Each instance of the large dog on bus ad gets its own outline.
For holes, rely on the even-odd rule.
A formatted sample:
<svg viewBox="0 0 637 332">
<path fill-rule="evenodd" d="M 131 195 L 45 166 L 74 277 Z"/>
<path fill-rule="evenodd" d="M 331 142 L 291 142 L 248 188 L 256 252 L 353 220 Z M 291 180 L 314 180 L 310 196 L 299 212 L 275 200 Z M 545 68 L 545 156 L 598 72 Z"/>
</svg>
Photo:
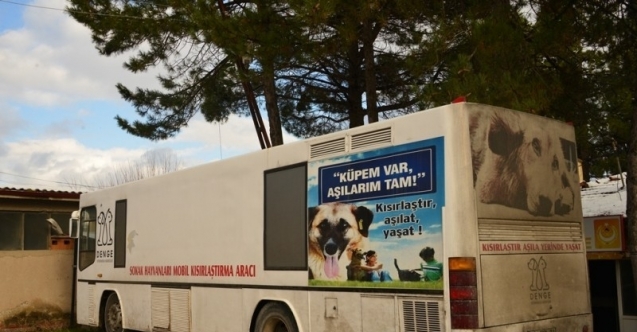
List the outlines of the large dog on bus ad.
<svg viewBox="0 0 637 332">
<path fill-rule="evenodd" d="M 436 257 L 442 257 L 442 208 L 444 204 L 444 138 L 432 139 L 311 162 L 308 166 L 308 243 L 309 285 L 321 286 L 415 288 L 443 289 L 442 277 L 437 280 L 426 280 L 423 273 L 427 265 L 419 253 L 427 247 L 436 251 Z M 428 268 L 443 270 L 441 266 Z"/>
<path fill-rule="evenodd" d="M 470 114 L 470 129 L 474 182 L 479 208 L 494 214 L 507 213 L 525 218 L 520 212 L 531 214 L 530 218 L 558 218 L 572 216 L 572 212 L 581 207 L 575 205 L 578 187 L 576 150 L 573 135 L 567 124 L 551 122 L 543 118 L 534 115 L 503 110 L 485 109 Z"/>
</svg>

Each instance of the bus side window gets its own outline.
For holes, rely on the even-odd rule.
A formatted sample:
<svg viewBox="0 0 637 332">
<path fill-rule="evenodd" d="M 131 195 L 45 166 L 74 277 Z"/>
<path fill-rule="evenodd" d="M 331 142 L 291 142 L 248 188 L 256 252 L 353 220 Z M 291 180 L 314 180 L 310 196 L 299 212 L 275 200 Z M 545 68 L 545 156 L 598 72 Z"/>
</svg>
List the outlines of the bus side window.
<svg viewBox="0 0 637 332">
<path fill-rule="evenodd" d="M 96 238 L 96 208 L 93 206 L 82 209 L 80 217 L 80 224 L 79 253 L 79 269 L 82 270 L 91 265 L 95 262 Z"/>
<path fill-rule="evenodd" d="M 306 218 L 307 164 L 303 163 L 275 169 L 269 170 L 264 173 L 264 260 L 265 270 L 307 270 L 307 225 Z M 288 251 L 285 255 L 281 254 L 282 250 Z"/>
<path fill-rule="evenodd" d="M 121 200 L 116 202 L 115 213 L 115 224 L 114 259 L 114 268 L 122 268 L 126 266 L 126 254 L 127 210 L 127 200 Z"/>
</svg>

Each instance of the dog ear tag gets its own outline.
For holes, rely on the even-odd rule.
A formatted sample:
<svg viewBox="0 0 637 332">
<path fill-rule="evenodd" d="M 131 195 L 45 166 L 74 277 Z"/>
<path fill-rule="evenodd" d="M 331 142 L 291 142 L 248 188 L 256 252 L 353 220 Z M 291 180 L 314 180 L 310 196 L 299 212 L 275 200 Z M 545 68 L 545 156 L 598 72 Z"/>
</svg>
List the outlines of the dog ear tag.
<svg viewBox="0 0 637 332">
<path fill-rule="evenodd" d="M 360 230 L 364 229 L 363 228 L 363 221 L 361 218 L 358 222 L 359 231 Z"/>
</svg>

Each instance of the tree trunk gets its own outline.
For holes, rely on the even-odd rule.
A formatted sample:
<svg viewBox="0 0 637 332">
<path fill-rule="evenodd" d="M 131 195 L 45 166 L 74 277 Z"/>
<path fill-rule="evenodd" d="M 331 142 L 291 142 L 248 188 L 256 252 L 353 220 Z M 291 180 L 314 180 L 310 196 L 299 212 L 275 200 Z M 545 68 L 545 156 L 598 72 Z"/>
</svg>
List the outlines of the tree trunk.
<svg viewBox="0 0 637 332">
<path fill-rule="evenodd" d="M 375 69 L 374 54 L 374 39 L 373 26 L 370 19 L 367 19 L 363 25 L 363 48 L 365 68 L 365 80 L 366 100 L 368 123 L 378 122 L 377 98 Z"/>
<path fill-rule="evenodd" d="M 630 256 L 633 274 L 633 285 L 637 285 L 637 98 L 633 97 L 633 112 L 629 145 L 628 158 L 627 181 L 626 185 L 627 195 L 627 206 L 626 210 L 627 212 L 626 229 L 627 231 Z M 635 297 L 637 300 L 637 287 L 635 287 Z"/>
<path fill-rule="evenodd" d="M 349 46 L 348 55 L 349 65 L 351 66 L 348 77 L 348 96 L 350 128 L 352 128 L 364 125 L 364 118 L 365 114 L 362 105 L 362 94 L 364 91 L 362 85 L 361 65 L 362 63 L 357 40 L 354 40 Z"/>
<path fill-rule="evenodd" d="M 245 92 L 248 105 L 259 140 L 262 150 L 271 147 L 270 140 L 265 130 L 261 116 L 251 83 L 247 78 L 247 70 L 240 56 L 236 56 L 235 63 L 241 75 L 245 76 L 241 79 L 241 83 Z M 222 17 L 227 18 L 227 13 L 224 4 L 222 0 L 218 0 L 217 4 Z"/>
<path fill-rule="evenodd" d="M 283 143 L 282 128 L 279 109 L 278 108 L 276 89 L 274 78 L 274 70 L 273 63 L 268 60 L 264 60 L 262 64 L 263 70 L 263 83 L 265 102 L 269 121 L 270 133 L 270 138 L 272 146 L 282 145 Z"/>
<path fill-rule="evenodd" d="M 635 291 L 635 300 L 637 300 L 637 89 L 635 85 L 637 82 L 634 75 L 634 71 L 637 67 L 637 61 L 634 60 L 637 55 L 637 43 L 635 43 L 635 33 L 637 14 L 637 0 L 629 0 L 626 9 L 627 23 L 629 27 L 625 38 L 628 42 L 630 51 L 625 51 L 623 57 L 624 67 L 630 69 L 630 75 L 628 81 L 632 87 L 632 98 L 631 102 L 632 110 L 632 121 L 629 142 L 627 178 L 626 188 L 627 192 L 627 214 L 626 227 L 628 234 L 629 249 L 633 276 L 633 283 Z"/>
</svg>

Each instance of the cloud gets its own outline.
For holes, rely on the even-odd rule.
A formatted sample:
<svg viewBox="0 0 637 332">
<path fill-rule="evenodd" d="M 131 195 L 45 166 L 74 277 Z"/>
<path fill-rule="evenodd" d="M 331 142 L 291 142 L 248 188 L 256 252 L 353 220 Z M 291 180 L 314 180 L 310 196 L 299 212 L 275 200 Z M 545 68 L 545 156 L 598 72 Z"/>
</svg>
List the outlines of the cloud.
<svg viewBox="0 0 637 332">
<path fill-rule="evenodd" d="M 249 127 L 252 123 L 252 119 L 232 115 L 226 123 L 222 124 L 206 122 L 202 116 L 198 116 L 191 120 L 187 127 L 183 129 L 181 133 L 174 138 L 175 142 L 200 142 L 208 148 L 213 148 L 217 147 L 222 143 L 225 149 L 236 150 L 234 149 L 245 150 L 256 150 L 260 148 L 259 142 L 254 127 Z"/>
<path fill-rule="evenodd" d="M 23 25 L 0 28 L 0 140 L 0 186 L 63 190 L 69 190 L 68 181 L 85 181 L 110 170 L 119 163 L 135 161 L 144 153 L 150 150 L 166 148 L 172 149 L 189 166 L 259 150 L 260 146 L 251 119 L 231 115 L 229 122 L 219 125 L 206 122 L 201 115 L 196 116 L 177 136 L 165 141 L 153 142 L 130 135 L 118 128 L 113 119 L 116 113 L 126 118 L 135 117 L 133 107 L 122 100 L 114 85 L 119 82 L 131 87 L 158 88 L 156 76 L 160 69 L 136 75 L 122 68 L 129 55 L 107 57 L 99 55 L 92 42 L 90 31 L 62 11 L 28 7 L 20 7 Z M 68 4 L 63 0 L 36 0 L 29 4 L 62 9 Z M 284 140 L 289 143 L 296 138 L 286 134 Z"/>
<path fill-rule="evenodd" d="M 61 49 L 55 49 L 45 41 L 38 40 L 31 31 L 19 30 L 0 35 L 0 61 L 4 64 L 0 68 L 0 95 L 5 99 L 13 100 L 39 106 L 50 106 L 68 103 L 75 98 L 89 96 L 91 92 L 100 90 L 100 84 L 88 78 L 74 74 L 59 62 L 57 58 L 69 55 Z"/>
<path fill-rule="evenodd" d="M 90 30 L 76 21 L 63 11 L 48 10 L 28 7 L 23 10 L 24 25 L 21 29 L 7 30 L 0 34 L 0 78 L 0 97 L 36 106 L 52 106 L 63 105 L 79 99 L 120 99 L 114 83 L 120 82 L 133 86 L 157 87 L 156 72 L 133 74 L 123 68 L 123 62 L 128 59 L 128 54 L 111 57 L 101 56 L 94 47 L 91 38 Z M 32 4 L 53 8 L 65 8 L 66 2 L 62 0 L 38 0 Z"/>
<path fill-rule="evenodd" d="M 19 130 L 20 127 L 25 126 L 26 122 L 19 113 L 16 109 L 10 106 L 0 103 L 0 143 L 2 138 L 10 135 Z"/>
<path fill-rule="evenodd" d="M 156 142 L 154 148 L 167 146 L 172 148 L 181 159 L 185 161 L 186 166 L 192 166 L 204 163 L 213 162 L 217 160 L 231 158 L 240 155 L 261 150 L 258 138 L 251 118 L 242 117 L 232 114 L 227 122 L 221 124 L 206 122 L 202 115 L 198 114 L 190 120 L 187 127 L 183 128 L 177 136 L 164 141 Z M 284 132 L 284 143 L 290 143 L 298 139 Z M 269 129 L 269 124 L 265 121 L 264 125 Z"/>
<path fill-rule="evenodd" d="M 23 176 L 21 177 L 5 175 L 0 177 L 0 186 L 63 190 L 79 190 L 70 186 L 74 183 L 88 183 L 98 175 L 109 172 L 118 165 L 135 161 L 150 150 L 171 148 L 187 167 L 220 159 L 224 159 L 260 149 L 256 135 L 247 123 L 251 123 L 250 119 L 232 116 L 228 122 L 219 126 L 197 118 L 181 133 L 175 138 L 161 142 L 147 142 L 137 147 L 92 148 L 71 137 L 64 137 L 65 132 L 62 128 L 59 133 L 46 135 L 41 138 L 8 142 L 0 146 L 0 155 L 4 150 L 3 164 L 5 168 L 0 170 L 8 173 Z M 223 147 L 220 154 L 219 137 Z M 51 124 L 52 129 L 56 124 Z M 67 125 L 57 124 L 62 127 Z"/>
<path fill-rule="evenodd" d="M 222 124 L 216 123 L 211 123 L 204 120 L 203 116 L 198 113 L 189 123 L 177 136 L 166 141 L 169 144 L 190 144 L 195 143 L 199 145 L 198 150 L 190 150 L 184 157 L 192 156 L 195 153 L 210 156 L 209 160 L 223 159 L 253 151 L 257 151 L 261 149 L 257 134 L 251 118 L 234 115 L 230 116 L 228 121 Z M 284 142 L 289 143 L 297 140 L 297 138 L 284 132 Z M 264 120 L 265 127 L 269 129 L 269 123 Z"/>
<path fill-rule="evenodd" d="M 139 149 L 112 148 L 104 150 L 92 149 L 85 146 L 73 139 L 63 138 L 57 139 L 24 140 L 16 142 L 6 143 L 7 152 L 3 158 L 4 169 L 0 181 L 3 186 L 60 190 L 70 190 L 69 181 L 90 179 L 110 169 L 119 163 L 139 158 L 146 151 Z"/>
</svg>

